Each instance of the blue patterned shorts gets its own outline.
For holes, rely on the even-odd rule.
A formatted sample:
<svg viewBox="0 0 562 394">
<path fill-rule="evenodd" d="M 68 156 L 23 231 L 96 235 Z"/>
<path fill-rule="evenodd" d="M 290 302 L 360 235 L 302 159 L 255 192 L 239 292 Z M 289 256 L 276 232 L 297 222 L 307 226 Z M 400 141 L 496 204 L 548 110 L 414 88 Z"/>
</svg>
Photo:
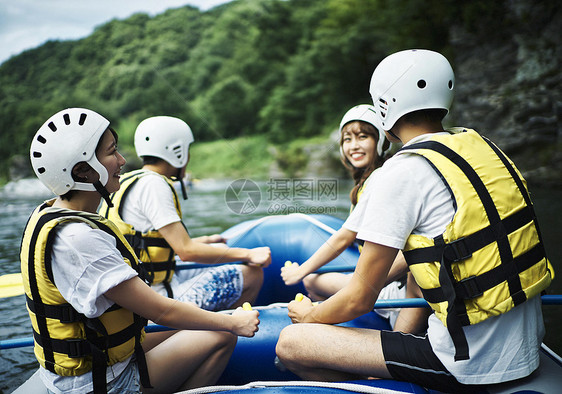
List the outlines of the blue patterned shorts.
<svg viewBox="0 0 562 394">
<path fill-rule="evenodd" d="M 232 264 L 206 268 L 176 271 L 172 281 L 172 287 L 175 299 L 185 302 L 193 302 L 203 309 L 214 311 L 228 309 L 240 298 L 243 288 L 243 276 L 240 265 Z"/>
</svg>

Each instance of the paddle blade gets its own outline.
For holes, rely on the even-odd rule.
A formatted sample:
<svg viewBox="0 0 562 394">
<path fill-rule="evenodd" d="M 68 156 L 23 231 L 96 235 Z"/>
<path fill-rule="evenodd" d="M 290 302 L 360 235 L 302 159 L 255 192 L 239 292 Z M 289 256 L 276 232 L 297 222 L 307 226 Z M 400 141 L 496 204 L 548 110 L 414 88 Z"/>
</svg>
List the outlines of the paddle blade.
<svg viewBox="0 0 562 394">
<path fill-rule="evenodd" d="M 15 273 L 13 274 L 8 274 L 0 276 L 0 298 L 10 297 L 24 294 L 24 290 L 22 277 L 20 273 Z"/>
</svg>

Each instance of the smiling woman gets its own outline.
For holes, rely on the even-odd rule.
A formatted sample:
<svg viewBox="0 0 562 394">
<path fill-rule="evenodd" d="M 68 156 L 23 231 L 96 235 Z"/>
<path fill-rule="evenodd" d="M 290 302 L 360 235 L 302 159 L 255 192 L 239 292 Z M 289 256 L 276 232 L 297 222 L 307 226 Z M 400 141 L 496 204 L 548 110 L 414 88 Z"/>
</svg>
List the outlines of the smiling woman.
<svg viewBox="0 0 562 394">
<path fill-rule="evenodd" d="M 362 104 L 353 107 L 346 112 L 340 122 L 340 147 L 341 161 L 351 174 L 355 184 L 350 193 L 350 197 L 352 209 L 356 205 L 366 186 L 369 176 L 382 165 L 390 145 L 383 131 L 378 129 L 376 125 L 376 108 L 368 104 Z M 293 285 L 302 281 L 311 297 L 315 300 L 324 300 L 339 291 L 352 278 L 349 273 L 332 272 L 321 274 L 313 273 L 336 257 L 356 240 L 356 234 L 343 226 L 309 258 L 300 265 L 298 263 L 290 264 L 282 268 L 282 275 L 286 285 Z M 405 294 L 405 285 L 400 282 L 405 263 L 400 253 L 397 258 L 397 263 L 384 289 L 381 293 L 380 298 L 403 298 Z M 393 327 L 399 310 L 381 312 L 380 314 L 390 319 Z M 418 322 L 418 318 L 411 320 Z"/>
<path fill-rule="evenodd" d="M 120 170 L 126 161 L 117 150 L 116 135 L 109 126 L 109 121 L 99 114 L 85 108 L 69 108 L 52 115 L 40 128 L 33 139 L 30 151 L 32 166 L 37 176 L 57 197 L 40 205 L 35 209 L 26 225 L 21 244 L 21 270 L 29 314 L 34 332 L 34 348 L 43 384 L 50 390 L 57 392 L 79 387 L 85 391 L 104 392 L 111 387 L 140 392 L 141 386 L 167 392 L 197 387 L 215 382 L 222 372 L 234 348 L 237 336 L 253 337 L 259 323 L 257 311 L 243 311 L 241 307 L 227 316 L 203 310 L 190 303 L 180 303 L 156 293 L 145 282 L 145 277 L 133 250 L 115 224 L 96 213 L 102 196 L 111 207 L 110 193 L 119 190 Z M 144 328 L 148 320 L 181 330 L 176 332 L 146 334 Z M 162 350 L 171 347 L 179 351 L 173 354 Z M 112 379 L 105 376 L 108 369 L 113 370 Z"/>
</svg>

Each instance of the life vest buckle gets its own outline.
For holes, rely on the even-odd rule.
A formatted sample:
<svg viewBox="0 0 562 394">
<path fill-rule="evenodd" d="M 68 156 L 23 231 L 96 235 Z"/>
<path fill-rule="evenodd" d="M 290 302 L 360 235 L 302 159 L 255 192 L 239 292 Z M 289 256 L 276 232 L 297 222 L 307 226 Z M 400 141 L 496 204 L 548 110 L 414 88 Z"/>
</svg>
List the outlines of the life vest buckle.
<svg viewBox="0 0 562 394">
<path fill-rule="evenodd" d="M 468 248 L 465 242 L 465 238 L 463 237 L 446 244 L 443 251 L 443 254 L 446 259 L 451 262 L 456 262 L 468 259 L 472 256 L 472 252 Z"/>
<path fill-rule="evenodd" d="M 481 290 L 476 279 L 476 276 L 471 276 L 466 278 L 459 281 L 458 284 L 462 289 L 462 299 L 472 299 L 477 298 L 483 295 L 483 290 Z"/>
<path fill-rule="evenodd" d="M 85 351 L 84 346 L 86 344 L 84 340 L 82 339 L 68 339 L 64 341 L 68 344 L 68 354 L 67 354 L 69 358 L 81 358 L 90 352 Z"/>
<path fill-rule="evenodd" d="M 152 284 L 154 280 L 155 275 L 153 270 L 151 271 L 148 267 L 149 263 L 140 262 L 138 272 L 140 278 L 144 281 L 149 284 Z"/>
<path fill-rule="evenodd" d="M 129 242 L 130 246 L 138 253 L 137 251 L 144 250 L 146 249 L 145 241 L 142 236 L 143 235 L 139 232 L 135 232 L 133 235 L 129 234 L 124 235 L 125 239 Z"/>
<path fill-rule="evenodd" d="M 62 323 L 73 323 L 79 321 L 78 316 L 79 316 L 75 309 L 69 305 L 66 305 L 61 308 L 61 313 L 59 321 Z"/>
</svg>

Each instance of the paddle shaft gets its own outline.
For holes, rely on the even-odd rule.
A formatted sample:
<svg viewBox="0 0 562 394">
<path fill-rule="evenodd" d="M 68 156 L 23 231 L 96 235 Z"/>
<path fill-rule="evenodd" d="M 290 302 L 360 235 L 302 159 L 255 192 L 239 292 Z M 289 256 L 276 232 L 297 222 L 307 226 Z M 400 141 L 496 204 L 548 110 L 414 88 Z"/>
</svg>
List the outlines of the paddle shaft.
<svg viewBox="0 0 562 394">
<path fill-rule="evenodd" d="M 23 284 L 21 275 L 16 273 L 17 274 L 8 274 L 0 276 L 0 298 L 5 298 L 24 294 Z M 177 271 L 213 267 L 231 264 L 243 264 L 244 262 L 239 261 L 237 262 L 232 262 L 213 264 L 189 263 L 183 263 L 177 264 L 175 270 Z M 342 266 L 340 267 L 327 267 L 323 269 L 324 267 L 319 268 L 315 273 L 335 272 L 353 272 L 356 266 Z"/>
</svg>

